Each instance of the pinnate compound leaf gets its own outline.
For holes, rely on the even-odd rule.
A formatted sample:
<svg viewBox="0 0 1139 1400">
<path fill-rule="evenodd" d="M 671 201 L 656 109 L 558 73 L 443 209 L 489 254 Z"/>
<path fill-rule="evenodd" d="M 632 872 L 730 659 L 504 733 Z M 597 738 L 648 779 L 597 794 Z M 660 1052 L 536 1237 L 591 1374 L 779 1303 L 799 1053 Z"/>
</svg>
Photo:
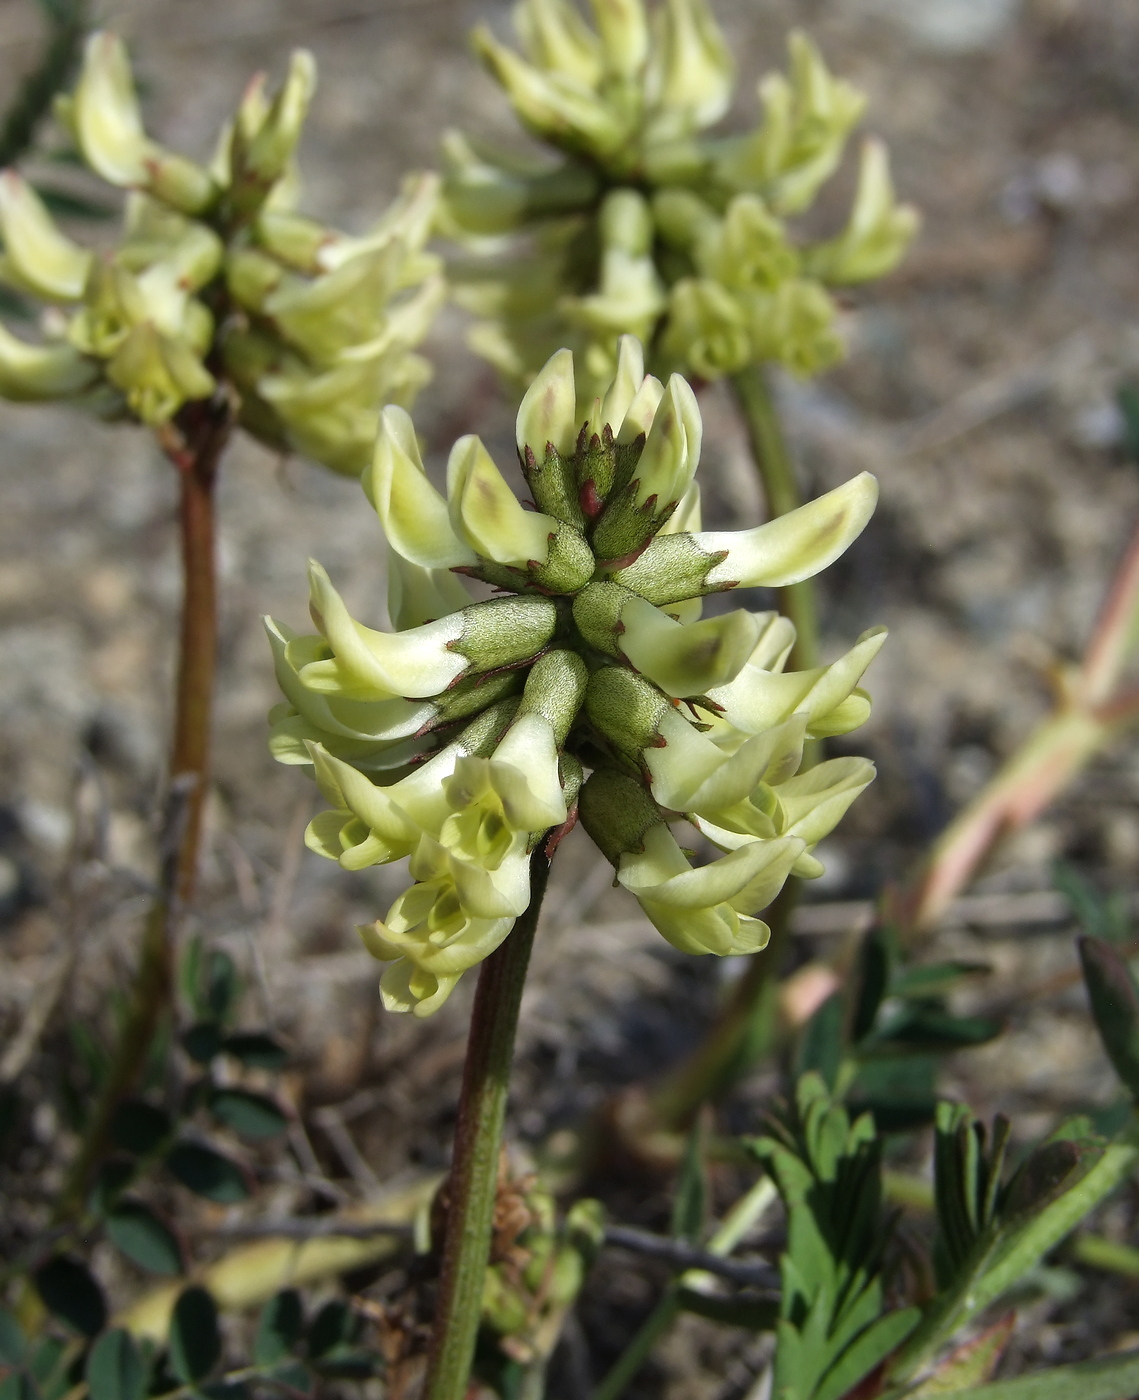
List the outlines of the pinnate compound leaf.
<svg viewBox="0 0 1139 1400">
<path fill-rule="evenodd" d="M 175 1144 L 167 1154 L 165 1160 L 167 1168 L 179 1183 L 196 1194 L 220 1204 L 231 1204 L 248 1198 L 252 1191 L 246 1172 L 237 1162 L 204 1144 L 185 1141 Z"/>
<path fill-rule="evenodd" d="M 255 1362 L 262 1366 L 275 1364 L 289 1355 L 300 1339 L 304 1323 L 303 1307 L 300 1295 L 295 1289 L 286 1289 L 276 1294 L 264 1307 L 259 1318 L 253 1353 Z"/>
<path fill-rule="evenodd" d="M 175 1234 L 149 1207 L 138 1201 L 128 1200 L 120 1203 L 106 1216 L 105 1227 L 109 1238 L 122 1253 L 141 1268 L 156 1274 L 172 1276 L 182 1272 L 183 1264 L 182 1250 Z"/>
<path fill-rule="evenodd" d="M 106 1324 L 107 1308 L 101 1287 L 85 1264 L 72 1255 L 56 1255 L 37 1269 L 34 1276 L 36 1288 L 47 1310 L 81 1334 L 90 1337 L 98 1335 Z"/>
<path fill-rule="evenodd" d="M 263 1140 L 277 1135 L 287 1129 L 288 1121 L 283 1111 L 273 1100 L 263 1095 L 242 1089 L 226 1088 L 212 1091 L 209 1097 L 209 1108 L 215 1119 L 242 1137 L 252 1141 Z"/>
<path fill-rule="evenodd" d="M 90 1400 L 143 1400 L 146 1390 L 147 1375 L 141 1354 L 133 1338 L 125 1329 L 114 1329 L 101 1335 L 89 1353 L 86 1366 L 86 1378 Z"/>
<path fill-rule="evenodd" d="M 840 1400 L 899 1346 L 918 1324 L 922 1311 L 915 1307 L 887 1313 L 866 1327 L 847 1347 L 826 1373 L 813 1394 L 812 1400 Z"/>
<path fill-rule="evenodd" d="M 1104 940 L 1084 936 L 1077 941 L 1093 1017 L 1107 1053 L 1122 1082 L 1133 1096 L 1139 1097 L 1139 989 L 1127 963 L 1118 951 Z"/>
<path fill-rule="evenodd" d="M 176 1378 L 185 1385 L 194 1385 L 203 1380 L 216 1366 L 221 1354 L 221 1342 L 216 1305 L 208 1292 L 202 1287 L 194 1285 L 183 1290 L 175 1304 L 170 1326 L 169 1345 L 170 1364 Z"/>
</svg>

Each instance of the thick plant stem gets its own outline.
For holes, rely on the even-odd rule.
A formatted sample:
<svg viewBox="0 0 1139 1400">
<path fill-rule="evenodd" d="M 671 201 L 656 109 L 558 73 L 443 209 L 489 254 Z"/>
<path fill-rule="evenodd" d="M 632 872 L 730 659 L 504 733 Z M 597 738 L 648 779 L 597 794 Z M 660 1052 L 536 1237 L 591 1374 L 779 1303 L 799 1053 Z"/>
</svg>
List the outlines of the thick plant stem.
<svg viewBox="0 0 1139 1400">
<path fill-rule="evenodd" d="M 217 630 L 214 491 L 219 460 L 233 425 L 229 401 L 191 403 L 179 418 L 178 429 L 162 436 L 162 446 L 180 473 L 180 529 L 184 587 L 168 797 L 161 844 L 161 868 L 156 897 L 145 924 L 125 1018 L 110 1062 L 56 1207 L 56 1218 L 68 1218 L 81 1209 L 89 1177 L 105 1149 L 115 1109 L 137 1082 L 172 999 L 174 944 L 181 913 L 194 892 L 207 781 Z"/>
<path fill-rule="evenodd" d="M 448 1216 L 438 1296 L 424 1394 L 426 1400 L 464 1400 L 475 1349 L 486 1267 L 490 1256 L 502 1134 L 519 1009 L 533 941 L 549 873 L 549 858 L 541 845 L 531 856 L 531 902 L 501 946 L 482 964 L 472 1013 L 449 1182 Z"/>
<path fill-rule="evenodd" d="M 752 364 L 732 377 L 732 385 L 746 424 L 750 446 L 763 486 L 770 515 L 774 518 L 786 514 L 802 505 L 794 468 L 764 371 L 761 366 Z M 797 638 L 789 663 L 789 669 L 805 669 L 818 665 L 818 623 L 816 598 L 813 580 L 806 580 L 779 590 L 780 608 L 795 625 Z"/>
<path fill-rule="evenodd" d="M 687 1060 L 681 1063 L 658 1088 L 652 1098 L 656 1123 L 677 1133 L 689 1128 L 702 1103 L 721 1096 L 768 1048 L 778 1011 L 773 1002 L 776 979 L 783 963 L 789 937 L 791 918 L 798 896 L 798 882 L 789 879 L 765 916 L 772 932 L 767 948 L 752 956 L 708 1035 Z"/>
<path fill-rule="evenodd" d="M 187 812 L 178 852 L 177 897 L 184 904 L 192 897 L 196 880 L 203 812 L 207 788 L 212 708 L 216 664 L 217 630 L 215 487 L 218 461 L 228 433 L 228 424 L 212 424 L 180 455 L 171 454 L 180 473 L 180 525 L 184 591 L 170 775 L 172 789 L 183 783 L 187 790 Z"/>
</svg>

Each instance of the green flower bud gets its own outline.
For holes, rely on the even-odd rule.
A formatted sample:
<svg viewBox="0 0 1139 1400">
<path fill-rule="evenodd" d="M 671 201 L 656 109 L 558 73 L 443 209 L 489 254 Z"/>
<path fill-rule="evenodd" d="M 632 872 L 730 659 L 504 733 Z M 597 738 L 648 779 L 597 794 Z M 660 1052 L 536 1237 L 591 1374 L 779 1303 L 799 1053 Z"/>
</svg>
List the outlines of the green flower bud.
<svg viewBox="0 0 1139 1400">
<path fill-rule="evenodd" d="M 315 62 L 307 50 L 295 50 L 291 58 L 288 75 L 271 103 L 266 103 L 261 90 L 262 78 L 252 84 L 234 127 L 230 152 L 231 200 L 237 213 L 246 213 L 260 206 L 271 188 L 285 173 L 299 140 L 302 128 L 316 85 Z"/>
<path fill-rule="evenodd" d="M 161 334 L 151 322 L 145 322 L 132 328 L 125 336 L 107 364 L 106 373 L 108 381 L 123 392 L 132 411 L 140 421 L 152 425 L 164 423 L 188 400 L 208 398 L 217 386 L 215 380 L 189 347 L 181 341 Z"/>
<path fill-rule="evenodd" d="M 200 213 L 214 201 L 218 192 L 207 170 L 164 149 L 145 135 L 126 51 L 120 38 L 105 32 L 97 32 L 88 38 L 80 78 L 72 98 L 59 106 L 60 113 L 72 130 L 85 160 L 102 178 L 119 187 L 143 189 L 184 213 Z"/>
<path fill-rule="evenodd" d="M 710 278 L 686 278 L 675 284 L 670 293 L 668 321 L 662 341 L 662 350 L 672 362 L 686 363 L 703 378 L 713 380 L 738 371 L 752 360 L 752 349 L 745 311 L 728 290 Z"/>
<path fill-rule="evenodd" d="M 601 44 L 573 6 L 565 0 L 524 0 L 515 9 L 515 27 L 527 58 L 540 70 L 562 74 L 586 87 L 596 86 L 604 71 Z"/>
<path fill-rule="evenodd" d="M 568 148 L 611 155 L 627 140 L 628 124 L 595 97 L 557 72 L 543 73 L 495 39 L 486 26 L 478 26 L 471 36 L 476 52 L 506 91 L 521 121 L 534 135 L 547 138 Z"/>
<path fill-rule="evenodd" d="M 911 205 L 898 205 L 889 171 L 888 152 L 880 141 L 866 141 L 862 149 L 857 194 L 848 225 L 838 237 L 807 251 L 806 268 L 811 275 L 831 284 L 852 284 L 883 276 L 897 266 L 920 227 L 920 215 Z"/>
<path fill-rule="evenodd" d="M 713 124 L 723 116 L 729 106 L 734 80 L 734 66 L 728 46 L 705 0 L 668 0 L 659 14 L 657 42 L 646 73 L 646 92 L 650 106 L 657 109 L 652 132 L 658 138 L 673 138 Z"/>
<path fill-rule="evenodd" d="M 581 823 L 599 850 L 616 868 L 624 854 L 643 852 L 648 832 L 665 823 L 650 795 L 641 783 L 625 774 L 609 768 L 600 768 L 593 772 L 582 787 L 579 797 L 579 812 Z"/>
<path fill-rule="evenodd" d="M 814 43 L 801 31 L 793 31 L 787 41 L 792 64 L 790 81 L 781 74 L 771 74 L 760 83 L 759 92 L 764 109 L 764 122 L 753 134 L 730 146 L 718 163 L 718 174 L 730 185 L 753 190 L 762 195 L 777 214 L 788 215 L 803 211 L 839 164 L 848 134 L 862 115 L 866 101 L 852 86 L 832 76 Z"/>
<path fill-rule="evenodd" d="M 649 47 L 649 27 L 643 0 L 591 0 L 591 8 L 602 43 L 606 71 L 627 80 L 636 78 L 642 70 Z"/>
</svg>

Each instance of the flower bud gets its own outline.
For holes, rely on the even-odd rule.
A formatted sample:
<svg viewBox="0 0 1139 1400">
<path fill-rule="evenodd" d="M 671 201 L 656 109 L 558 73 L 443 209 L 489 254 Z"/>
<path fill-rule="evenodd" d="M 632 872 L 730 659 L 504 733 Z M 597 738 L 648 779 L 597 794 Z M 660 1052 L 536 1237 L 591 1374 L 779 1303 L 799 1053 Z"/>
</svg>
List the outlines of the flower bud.
<svg viewBox="0 0 1139 1400">
<path fill-rule="evenodd" d="M 322 270 L 321 254 L 339 237 L 334 231 L 318 221 L 299 214 L 294 211 L 266 208 L 261 210 L 251 230 L 257 245 L 274 259 L 289 268 L 312 276 Z"/>
<path fill-rule="evenodd" d="M 727 44 L 705 0 L 667 0 L 660 14 L 656 45 L 645 80 L 649 103 L 659 110 L 653 133 L 659 137 L 674 138 L 714 124 L 728 110 L 734 81 L 734 65 Z"/>
<path fill-rule="evenodd" d="M 263 203 L 270 189 L 284 174 L 296 148 L 316 84 L 315 62 L 308 50 L 294 50 L 287 77 L 271 103 L 266 104 L 260 84 L 252 84 L 234 128 L 230 154 L 232 189 L 230 195 L 237 213 L 247 213 Z"/>
<path fill-rule="evenodd" d="M 899 263 L 920 226 L 920 215 L 911 205 L 898 205 L 890 175 L 886 148 L 881 141 L 865 141 L 862 149 L 857 193 L 848 225 L 838 237 L 808 250 L 805 267 L 811 275 L 831 284 L 852 284 L 886 275 Z"/>
<path fill-rule="evenodd" d="M 815 44 L 802 31 L 793 31 L 787 40 L 791 59 L 791 81 L 780 74 L 771 74 L 760 83 L 759 90 L 765 117 L 756 132 L 727 148 L 719 163 L 721 176 L 728 184 L 761 192 L 777 215 L 797 214 L 809 206 L 821 185 L 833 174 L 841 158 L 847 135 L 862 115 L 866 99 L 847 82 L 833 78 Z"/>
<path fill-rule="evenodd" d="M 0 324 L 0 395 L 10 400 L 29 402 L 73 397 L 92 387 L 100 376 L 97 363 L 66 343 L 29 344 L 12 335 L 4 326 Z"/>
<path fill-rule="evenodd" d="M 686 365 L 703 378 L 714 380 L 737 372 L 753 359 L 745 312 L 727 289 L 712 278 L 682 278 L 672 287 L 669 297 L 668 317 L 661 345 L 662 352 L 671 362 Z"/>
<path fill-rule="evenodd" d="M 13 169 L 0 171 L 0 237 L 4 246 L 3 275 L 17 286 L 47 300 L 73 302 L 82 298 L 91 262 L 92 255 L 61 234 L 36 191 Z"/>
<path fill-rule="evenodd" d="M 627 123 L 596 96 L 568 83 L 561 75 L 541 73 L 515 53 L 497 41 L 484 24 L 473 31 L 472 40 L 477 53 L 506 92 L 521 122 L 535 135 L 574 150 L 585 150 L 602 157 L 615 153 L 627 139 Z"/>
<path fill-rule="evenodd" d="M 476 554 L 453 530 L 447 502 L 430 483 L 421 459 L 413 422 L 404 409 L 389 405 L 380 415 L 380 425 L 372 460 L 361 479 L 364 490 L 377 512 L 386 537 L 394 552 L 417 566 L 433 571 L 476 563 Z"/>
<path fill-rule="evenodd" d="M 649 27 L 643 0 L 590 0 L 592 12 L 602 41 L 606 71 L 627 79 L 634 79 L 640 75 L 649 47 Z"/>
<path fill-rule="evenodd" d="M 449 513 L 454 533 L 482 557 L 500 564 L 545 564 L 549 552 L 550 538 L 558 530 L 558 521 L 547 515 L 525 511 L 479 438 L 468 434 L 456 442 L 449 458 L 447 475 Z"/>
<path fill-rule="evenodd" d="M 200 212 L 215 200 L 218 191 L 207 171 L 193 163 L 164 149 L 145 135 L 125 47 L 118 37 L 106 32 L 96 32 L 87 41 L 80 78 L 71 98 L 61 109 L 89 166 L 108 182 L 121 187 L 144 189 L 177 209 L 191 214 Z"/>
<path fill-rule="evenodd" d="M 573 5 L 564 0 L 523 0 L 514 9 L 515 27 L 527 58 L 537 67 L 545 71 L 563 74 L 584 87 L 596 87 L 603 74 L 601 46 L 596 35 L 591 31 Z"/>
<path fill-rule="evenodd" d="M 216 381 L 189 347 L 180 340 L 163 335 L 148 321 L 129 330 L 107 365 L 106 378 L 124 393 L 131 411 L 144 423 L 154 426 L 168 421 L 184 403 L 190 400 L 208 398 L 216 388 Z"/>
<path fill-rule="evenodd" d="M 241 247 L 229 252 L 225 262 L 226 289 L 235 302 L 244 310 L 260 313 L 268 299 L 280 286 L 286 275 L 286 270 L 275 258 L 257 249 Z"/>
<path fill-rule="evenodd" d="M 638 459 L 629 485 L 611 499 L 593 531 L 592 542 L 597 560 L 604 562 L 626 559 L 636 554 L 670 515 L 689 486 L 698 463 L 702 437 L 700 410 L 690 386 L 677 375 L 673 375 L 655 412 L 645 445 Z"/>
</svg>

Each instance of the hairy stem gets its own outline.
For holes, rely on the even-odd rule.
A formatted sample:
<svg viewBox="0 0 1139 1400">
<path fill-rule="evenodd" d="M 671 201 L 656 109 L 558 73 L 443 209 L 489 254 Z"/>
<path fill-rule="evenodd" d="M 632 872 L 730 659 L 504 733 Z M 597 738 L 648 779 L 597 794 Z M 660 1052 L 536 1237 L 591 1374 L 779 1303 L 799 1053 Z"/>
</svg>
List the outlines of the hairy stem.
<svg viewBox="0 0 1139 1400">
<path fill-rule="evenodd" d="M 732 385 L 745 422 L 752 454 L 762 482 L 770 515 L 774 518 L 786 514 L 803 504 L 794 467 L 764 371 L 759 365 L 750 365 L 732 377 Z M 818 665 L 818 625 L 816 595 L 812 579 L 779 589 L 780 609 L 794 623 L 797 636 L 788 669 L 805 669 Z"/>
<path fill-rule="evenodd" d="M 449 1182 L 449 1205 L 440 1281 L 424 1394 L 427 1400 L 464 1400 L 473 1358 L 479 1323 L 485 1272 L 490 1255 L 502 1133 L 519 1009 L 533 941 L 549 873 L 549 858 L 541 845 L 531 857 L 531 902 L 501 946 L 482 963 L 471 1020 Z"/>
<path fill-rule="evenodd" d="M 180 527 L 184 588 L 168 798 L 161 842 L 161 867 L 157 894 L 144 926 L 136 970 L 118 1040 L 57 1204 L 56 1219 L 68 1218 L 80 1210 L 90 1175 L 106 1148 L 109 1129 L 118 1105 L 137 1083 L 172 1000 L 174 947 L 181 912 L 194 893 L 208 766 L 217 630 L 214 491 L 219 460 L 232 428 L 232 411 L 227 401 L 190 403 L 179 417 L 178 428 L 163 437 L 163 447 L 180 473 Z"/>
</svg>

